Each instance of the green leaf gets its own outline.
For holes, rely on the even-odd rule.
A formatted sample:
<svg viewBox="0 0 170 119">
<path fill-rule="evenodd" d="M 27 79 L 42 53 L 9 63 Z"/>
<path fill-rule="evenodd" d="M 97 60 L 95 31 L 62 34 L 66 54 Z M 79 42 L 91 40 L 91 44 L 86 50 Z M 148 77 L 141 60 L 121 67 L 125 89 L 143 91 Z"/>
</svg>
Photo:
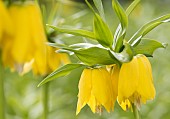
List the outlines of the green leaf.
<svg viewBox="0 0 170 119">
<path fill-rule="evenodd" d="M 49 43 L 45 43 L 49 46 L 51 46 L 57 48 L 63 48 L 68 47 L 64 44 L 53 43 L 47 42 Z"/>
<path fill-rule="evenodd" d="M 156 19 L 155 19 L 152 21 L 146 24 L 137 31 L 131 38 L 128 42 L 133 46 L 135 46 L 139 44 L 141 40 L 142 36 L 143 37 L 153 29 L 163 23 L 170 22 L 170 14 L 168 14 L 163 16 L 162 16 Z"/>
<path fill-rule="evenodd" d="M 115 46 L 115 52 L 119 52 L 120 49 L 123 45 L 123 41 L 126 34 L 126 30 L 128 26 L 128 16 L 133 9 L 135 9 L 132 7 L 135 7 L 134 1 L 133 3 L 134 4 L 129 7 L 128 8 L 127 10 L 129 14 L 126 14 L 124 10 L 121 6 L 117 0 L 112 0 L 112 4 L 113 8 L 115 11 L 120 21 L 120 24 L 118 26 L 114 35 L 114 43 L 115 41 L 114 46 L 115 44 L 114 48 Z"/>
<path fill-rule="evenodd" d="M 140 0 L 134 0 L 126 10 L 126 12 L 125 12 L 128 17 L 134 9 L 135 9 L 138 4 L 139 4 Z"/>
<path fill-rule="evenodd" d="M 94 13 L 96 13 L 92 6 L 91 5 L 88 1 L 89 0 L 85 0 L 85 1 L 87 5 L 92 11 Z"/>
<path fill-rule="evenodd" d="M 67 64 L 57 69 L 49 75 L 42 81 L 38 84 L 38 87 L 48 82 L 60 77 L 67 75 L 73 70 L 81 67 L 85 67 L 85 65 L 81 64 Z"/>
<path fill-rule="evenodd" d="M 88 1 L 89 0 L 85 0 L 86 3 L 90 9 L 91 9 L 94 14 L 94 31 L 95 37 L 99 43 L 105 47 L 113 48 L 112 47 L 113 41 L 113 37 L 112 33 L 109 28 L 109 27 L 104 21 L 95 11 L 91 5 Z"/>
<path fill-rule="evenodd" d="M 125 36 L 123 35 L 121 35 L 118 39 L 116 44 L 115 51 L 115 52 L 119 52 L 123 45 L 123 41 Z"/>
<path fill-rule="evenodd" d="M 57 31 L 64 33 L 66 33 L 78 36 L 82 36 L 88 38 L 95 39 L 94 33 L 90 31 L 78 29 L 70 29 L 64 28 L 60 28 L 50 25 L 47 24 L 47 26 L 51 27 L 52 28 Z"/>
<path fill-rule="evenodd" d="M 154 40 L 150 39 L 143 38 L 139 44 L 139 46 L 138 44 L 135 48 L 134 46 L 133 48 L 135 55 L 138 54 L 143 54 L 147 56 L 152 56 L 154 51 L 159 48 L 166 48 L 167 44 L 164 44 Z"/>
<path fill-rule="evenodd" d="M 76 49 L 76 50 L 81 49 L 87 49 L 88 48 L 97 46 L 97 47 L 102 45 L 96 45 L 89 43 L 75 43 L 77 44 L 73 44 L 69 46 L 69 48 Z"/>
<path fill-rule="evenodd" d="M 130 44 L 126 43 L 124 43 L 124 48 L 122 52 L 120 53 L 116 53 L 112 51 L 109 52 L 117 59 L 121 62 L 123 63 L 131 61 L 134 55 L 134 53 L 132 47 L 131 48 Z"/>
<path fill-rule="evenodd" d="M 97 9 L 98 10 L 101 17 L 104 21 L 106 21 L 105 18 L 104 10 L 103 5 L 101 0 L 93 0 L 94 3 Z"/>
<path fill-rule="evenodd" d="M 89 65 L 101 64 L 106 65 L 113 64 L 117 64 L 119 63 L 116 58 L 115 58 L 111 56 L 110 55 L 109 50 L 107 49 L 102 48 L 98 47 L 92 47 L 90 48 L 77 50 L 73 51 L 78 58 L 83 62 Z"/>
<path fill-rule="evenodd" d="M 94 22 L 94 32 L 95 36 L 99 43 L 105 47 L 113 48 L 112 47 L 113 41 L 113 37 L 112 33 L 109 28 L 108 26 L 102 19 L 99 15 L 95 13 Z"/>
<path fill-rule="evenodd" d="M 112 4 L 113 8 L 115 11 L 120 21 L 123 32 L 125 32 L 126 28 L 127 30 L 128 24 L 128 18 L 124 10 L 121 6 L 117 0 L 112 0 Z"/>
</svg>

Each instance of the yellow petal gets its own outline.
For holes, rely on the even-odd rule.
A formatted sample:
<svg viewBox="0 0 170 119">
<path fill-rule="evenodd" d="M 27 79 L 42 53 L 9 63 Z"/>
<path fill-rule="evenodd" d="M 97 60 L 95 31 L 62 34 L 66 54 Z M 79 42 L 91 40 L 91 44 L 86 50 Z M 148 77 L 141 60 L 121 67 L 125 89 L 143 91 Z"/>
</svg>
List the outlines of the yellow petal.
<svg viewBox="0 0 170 119">
<path fill-rule="evenodd" d="M 17 63 L 21 63 L 21 64 L 25 62 L 27 62 L 31 60 L 30 56 L 32 52 L 31 53 L 31 49 L 33 49 L 31 43 L 32 45 L 31 41 L 30 32 L 30 27 L 29 22 L 30 22 L 27 16 L 28 16 L 28 14 L 26 10 L 23 6 L 15 5 L 11 5 L 9 9 L 10 14 L 14 24 L 15 30 L 15 36 L 13 40 L 12 38 L 13 42 L 13 46 L 11 50 L 12 54 L 14 58 Z"/>
<path fill-rule="evenodd" d="M 36 46 L 36 48 L 40 48 L 43 46 L 41 45 L 46 45 L 45 42 L 47 42 L 47 41 L 44 29 L 43 22 L 41 14 L 39 7 L 36 3 L 32 2 L 32 4 L 28 4 L 26 7 L 27 10 L 29 14 L 28 16 L 30 21 L 31 33 L 32 41 Z"/>
<path fill-rule="evenodd" d="M 47 61 L 48 71 L 49 73 L 53 71 L 59 67 L 61 65 L 60 56 L 59 54 L 54 51 L 57 49 L 49 46 L 47 46 Z"/>
<path fill-rule="evenodd" d="M 118 66 L 116 65 L 114 65 L 111 70 L 111 78 L 112 82 L 113 92 L 114 100 L 116 100 L 118 95 L 118 84 L 119 72 L 120 70 Z"/>
<path fill-rule="evenodd" d="M 94 96 L 92 93 L 88 102 L 89 107 L 90 107 L 92 112 L 95 113 L 96 111 L 97 104 L 95 96 Z"/>
<path fill-rule="evenodd" d="M 42 50 L 39 51 L 36 51 L 35 53 L 33 66 L 33 70 L 34 74 L 41 75 L 46 75 L 47 71 L 47 67 L 46 54 L 45 50 L 43 51 L 43 49 L 44 49 L 46 48 L 42 48 Z"/>
<path fill-rule="evenodd" d="M 3 18 L 0 18 L 0 48 L 2 46 L 1 42 L 2 38 L 2 31 L 3 33 L 2 24 L 2 20 L 1 19 Z"/>
<path fill-rule="evenodd" d="M 101 68 L 97 69 L 93 69 L 92 72 L 92 93 L 96 98 L 97 102 L 98 102 L 104 106 L 109 113 L 110 111 L 113 106 L 113 90 L 111 86 L 112 83 L 111 80 L 109 72 L 104 68 Z"/>
<path fill-rule="evenodd" d="M 138 57 L 138 61 L 140 74 L 139 79 L 139 84 L 137 90 L 137 91 L 141 96 L 142 102 L 144 103 L 147 101 L 145 100 L 153 99 L 155 96 L 155 89 L 153 84 L 153 80 L 151 72 L 152 72 L 150 66 L 151 68 L 149 60 L 143 55 L 143 56 Z"/>
<path fill-rule="evenodd" d="M 64 64 L 66 64 L 70 63 L 70 60 L 67 54 L 65 53 L 59 53 L 61 62 Z"/>
<path fill-rule="evenodd" d="M 118 101 L 118 102 L 121 107 L 124 111 L 126 111 L 131 108 L 131 104 L 129 100 L 127 99 L 124 101 L 119 102 L 119 98 Z"/>
<path fill-rule="evenodd" d="M 9 14 L 6 8 L 5 7 L 5 6 L 3 2 L 4 1 L 0 1 L 0 17 L 1 21 L 0 19 L 1 24 L 1 28 L 0 29 L 1 29 L 5 30 L 3 32 L 9 35 L 12 35 L 13 33 L 13 25 Z"/>
<path fill-rule="evenodd" d="M 121 67 L 119 75 L 118 88 L 118 97 L 120 102 L 125 100 L 126 99 L 127 99 L 136 91 L 138 84 L 139 77 L 138 62 L 136 57 L 134 57 L 132 61 L 128 63 L 123 63 Z"/>
<path fill-rule="evenodd" d="M 78 114 L 80 111 L 85 105 L 89 100 L 91 95 L 92 83 L 92 69 L 84 69 L 83 73 L 82 74 L 80 79 L 78 89 L 79 87 L 78 100 L 77 109 L 76 113 Z M 94 103 L 89 103 L 90 107 L 92 106 L 90 105 Z"/>
<path fill-rule="evenodd" d="M 10 48 L 11 50 L 12 45 L 9 41 L 11 40 L 7 39 L 6 38 L 6 42 L 7 43 L 3 44 L 2 57 L 3 65 L 7 67 L 9 66 L 13 71 L 14 67 L 14 64 L 15 62 L 12 56 L 10 50 L 11 52 Z"/>
</svg>

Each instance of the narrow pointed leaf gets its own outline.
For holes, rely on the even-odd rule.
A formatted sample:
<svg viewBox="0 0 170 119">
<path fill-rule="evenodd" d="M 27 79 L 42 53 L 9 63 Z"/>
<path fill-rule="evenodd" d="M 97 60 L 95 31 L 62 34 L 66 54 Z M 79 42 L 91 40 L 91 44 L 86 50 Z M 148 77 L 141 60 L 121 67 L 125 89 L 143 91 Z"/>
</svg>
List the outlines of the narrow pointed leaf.
<svg viewBox="0 0 170 119">
<path fill-rule="evenodd" d="M 139 4 L 140 0 L 134 0 L 126 10 L 126 12 L 125 12 L 128 17 L 134 9 L 135 9 L 138 4 Z"/>
<path fill-rule="evenodd" d="M 91 47 L 100 46 L 102 45 L 96 45 L 89 43 L 77 43 L 69 46 L 70 48 L 78 50 L 79 49 L 84 49 L 82 48 L 86 49 Z"/>
<path fill-rule="evenodd" d="M 141 40 L 142 36 L 143 37 L 153 29 L 163 23 L 170 22 L 170 14 L 168 14 L 163 16 L 162 16 L 156 19 L 155 19 L 152 21 L 146 24 L 137 31 L 131 38 L 128 42 L 133 46 L 135 46 L 139 44 Z"/>
<path fill-rule="evenodd" d="M 120 24 L 118 26 L 114 35 L 114 39 L 115 45 L 114 47 L 116 52 L 119 52 L 120 49 L 123 45 L 123 41 L 126 34 L 126 30 L 128 26 L 128 16 L 125 12 L 123 8 L 121 6 L 117 0 L 112 0 L 112 4 L 113 8 L 117 15 L 120 21 Z M 133 9 L 134 6 L 133 6 L 129 8 L 128 7 L 128 12 L 130 15 L 130 13 Z"/>
<path fill-rule="evenodd" d="M 125 35 L 125 31 L 123 34 L 122 31 L 121 24 L 119 24 L 114 35 L 115 47 L 114 45 L 115 49 L 115 52 L 119 52 L 120 48 L 123 46 L 123 42 Z M 125 14 L 126 12 L 126 14 L 128 17 L 131 13 L 133 11 L 140 1 L 141 0 L 134 0 L 132 4 L 127 8 Z"/>
<path fill-rule="evenodd" d="M 81 64 L 68 64 L 66 65 L 65 65 L 57 69 L 49 75 L 41 82 L 38 84 L 38 87 L 48 82 L 60 77 L 67 75 L 73 70 L 81 67 L 85 67 L 85 65 Z"/>
<path fill-rule="evenodd" d="M 68 47 L 64 44 L 52 43 L 47 43 L 47 45 L 52 47 L 59 48 L 63 48 Z"/>
<path fill-rule="evenodd" d="M 99 12 L 100 15 L 104 21 L 106 21 L 105 18 L 104 10 L 102 2 L 102 0 L 93 0 L 94 3 L 96 7 Z"/>
<path fill-rule="evenodd" d="M 50 25 L 47 24 L 47 26 L 48 26 L 59 32 L 71 34 L 77 36 L 82 36 L 88 38 L 95 39 L 94 33 L 90 31 L 79 29 L 70 29 L 64 28 L 60 28 Z"/>
<path fill-rule="evenodd" d="M 102 19 L 99 15 L 95 13 L 94 22 L 94 32 L 95 36 L 99 43 L 105 47 L 107 47 L 111 48 L 112 46 L 113 41 L 113 37 L 112 33 L 109 28 L 109 27 Z"/>
<path fill-rule="evenodd" d="M 94 14 L 94 33 L 95 37 L 99 43 L 105 47 L 113 48 L 112 47 L 113 41 L 113 37 L 112 33 L 109 28 L 109 27 L 106 23 L 95 11 L 91 5 L 88 1 L 89 0 L 85 0 L 85 1 L 88 6 L 92 11 Z"/>
<path fill-rule="evenodd" d="M 121 25 L 121 26 L 124 32 L 127 28 L 128 24 L 128 18 L 124 10 L 121 6 L 117 0 L 112 0 L 112 4 L 113 8 L 115 11 L 120 21 Z"/>
<path fill-rule="evenodd" d="M 155 50 L 159 48 L 166 48 L 167 44 L 164 44 L 159 42 L 155 40 L 143 38 L 139 44 L 139 46 L 138 44 L 135 48 L 134 46 L 133 48 L 135 55 L 138 54 L 143 54 L 147 56 L 152 56 Z"/>
<path fill-rule="evenodd" d="M 127 18 L 139 3 L 141 1 L 139 0 L 134 0 L 131 5 L 127 8 L 125 14 L 126 12 Z M 121 28 L 121 24 L 119 24 L 116 30 L 115 34 L 114 39 L 118 39 L 118 35 L 119 36 L 122 29 Z"/>
<path fill-rule="evenodd" d="M 93 13 L 96 13 L 92 6 L 91 5 L 88 1 L 89 0 L 85 0 L 85 1 L 87 5 L 91 10 Z"/>
</svg>

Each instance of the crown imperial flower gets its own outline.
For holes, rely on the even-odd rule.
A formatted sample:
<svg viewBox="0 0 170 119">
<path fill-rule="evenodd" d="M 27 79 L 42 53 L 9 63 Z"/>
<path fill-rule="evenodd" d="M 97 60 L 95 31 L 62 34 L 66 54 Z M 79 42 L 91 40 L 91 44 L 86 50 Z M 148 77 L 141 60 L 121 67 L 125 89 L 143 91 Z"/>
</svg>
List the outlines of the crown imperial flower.
<svg viewBox="0 0 170 119">
<path fill-rule="evenodd" d="M 138 56 L 134 56 L 133 60 L 131 62 L 127 63 L 123 63 L 121 68 L 120 71 L 118 85 L 118 100 L 120 104 L 121 105 L 125 105 L 122 107 L 126 107 L 125 106 L 128 108 L 130 107 L 129 102 L 129 101 L 139 107 L 141 103 L 146 103 L 147 99 L 148 100 L 154 99 L 155 95 L 155 90 L 153 82 L 152 72 L 150 63 L 148 59 L 143 55 L 136 55 Z M 125 109 L 126 111 L 126 108 L 122 108 Z"/>
<path fill-rule="evenodd" d="M 93 113 L 97 113 L 95 112 L 101 113 L 101 106 L 104 106 L 109 113 L 112 108 L 113 110 L 114 103 L 116 99 L 114 99 L 113 92 L 112 84 L 109 72 L 104 68 L 99 68 L 97 69 L 84 69 L 84 70 L 81 76 L 79 83 L 79 92 L 78 97 L 77 110 L 76 114 L 78 114 L 83 107 L 87 104 L 88 104 L 91 109 Z"/>
</svg>

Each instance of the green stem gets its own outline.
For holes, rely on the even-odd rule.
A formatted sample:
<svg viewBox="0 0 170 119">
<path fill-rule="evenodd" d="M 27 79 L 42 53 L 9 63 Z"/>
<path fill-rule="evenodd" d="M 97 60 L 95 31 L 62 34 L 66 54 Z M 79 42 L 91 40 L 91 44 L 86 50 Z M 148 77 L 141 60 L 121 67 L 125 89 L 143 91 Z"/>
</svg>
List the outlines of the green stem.
<svg viewBox="0 0 170 119">
<path fill-rule="evenodd" d="M 137 108 L 133 103 L 132 106 L 133 112 L 135 119 L 141 119 L 140 114 Z"/>
<path fill-rule="evenodd" d="M 47 84 L 44 84 L 43 89 L 43 108 L 44 110 L 43 115 L 43 119 L 48 119 L 49 105 L 48 106 L 49 93 L 48 95 L 49 91 L 49 83 L 45 83 Z"/>
<path fill-rule="evenodd" d="M 4 89 L 4 73 L 2 65 L 2 63 L 0 63 L 0 119 L 5 119 L 5 102 Z M 0 62 L 1 62 L 1 61 L 0 60 Z"/>
</svg>

